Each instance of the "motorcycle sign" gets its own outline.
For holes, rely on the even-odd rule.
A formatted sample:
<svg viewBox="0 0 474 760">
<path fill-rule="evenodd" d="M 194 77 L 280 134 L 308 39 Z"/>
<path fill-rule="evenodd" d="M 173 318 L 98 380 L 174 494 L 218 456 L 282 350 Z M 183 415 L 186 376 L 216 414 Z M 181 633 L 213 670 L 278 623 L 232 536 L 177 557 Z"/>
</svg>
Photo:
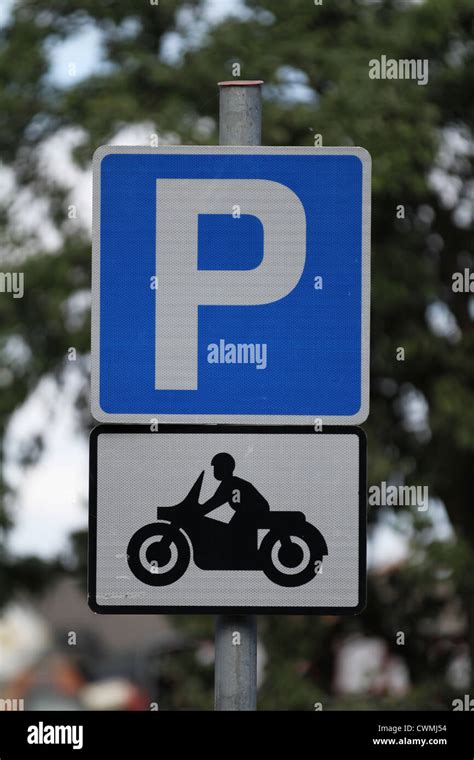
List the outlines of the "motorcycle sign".
<svg viewBox="0 0 474 760">
<path fill-rule="evenodd" d="M 189 493 L 181 503 L 171 508 L 158 508 L 158 521 L 139 529 L 132 538 L 127 549 L 128 564 L 135 576 L 147 584 L 160 586 L 172 583 L 184 574 L 190 563 L 192 546 L 195 564 L 203 570 L 262 570 L 270 580 L 282 586 L 297 586 L 312 580 L 321 566 L 323 556 L 327 554 L 327 546 L 323 537 L 315 527 L 306 522 L 304 514 L 300 512 L 275 512 L 271 513 L 259 508 L 258 491 L 247 482 L 232 476 L 234 461 L 230 454 L 222 453 L 214 457 L 214 475 L 225 487 L 223 494 L 210 500 L 217 507 L 228 501 L 231 506 L 238 506 L 239 511 L 244 509 L 243 495 L 247 491 L 248 512 L 237 513 L 228 525 L 213 520 L 207 527 L 204 535 L 201 530 L 203 511 L 199 499 L 204 472 L 200 474 Z M 268 529 L 260 547 L 257 546 L 257 529 Z M 231 469 L 226 472 L 224 463 L 228 463 Z"/>
<path fill-rule="evenodd" d="M 212 429 L 194 426 L 164 427 L 153 433 L 148 427 L 98 426 L 91 435 L 89 604 L 96 612 L 206 612 L 235 610 L 259 612 L 354 613 L 363 609 L 365 594 L 365 436 L 358 428 L 325 428 L 323 433 L 309 428 L 264 427 L 259 429 L 217 426 Z"/>
</svg>

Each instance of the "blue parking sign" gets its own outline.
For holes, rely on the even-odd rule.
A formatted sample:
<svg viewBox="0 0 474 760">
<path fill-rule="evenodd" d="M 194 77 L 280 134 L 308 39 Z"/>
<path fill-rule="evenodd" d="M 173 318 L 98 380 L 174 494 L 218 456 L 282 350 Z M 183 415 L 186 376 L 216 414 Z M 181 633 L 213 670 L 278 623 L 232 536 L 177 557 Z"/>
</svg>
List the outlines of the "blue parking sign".
<svg viewBox="0 0 474 760">
<path fill-rule="evenodd" d="M 96 420 L 114 422 L 216 422 L 310 424 L 358 424 L 367 418 L 369 406 L 370 156 L 361 148 L 191 147 L 132 148 L 100 147 L 94 159 L 93 322 L 92 327 L 92 411 Z"/>
</svg>

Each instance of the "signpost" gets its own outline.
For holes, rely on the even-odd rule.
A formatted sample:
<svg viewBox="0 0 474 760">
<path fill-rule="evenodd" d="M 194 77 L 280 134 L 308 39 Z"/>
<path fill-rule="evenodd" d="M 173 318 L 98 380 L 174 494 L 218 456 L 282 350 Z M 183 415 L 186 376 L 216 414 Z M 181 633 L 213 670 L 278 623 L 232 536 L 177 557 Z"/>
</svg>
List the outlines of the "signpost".
<svg viewBox="0 0 474 760">
<path fill-rule="evenodd" d="M 220 146 L 104 147 L 94 157 L 94 203 L 92 345 L 92 412 L 97 421 L 120 424 L 100 426 L 91 435 L 89 597 L 91 608 L 104 613 L 216 612 L 216 709 L 251 710 L 256 708 L 256 613 L 354 614 L 363 608 L 365 597 L 365 543 L 366 442 L 363 432 L 351 426 L 366 420 L 369 409 L 370 156 L 361 148 L 261 147 L 260 82 L 220 82 Z"/>
</svg>

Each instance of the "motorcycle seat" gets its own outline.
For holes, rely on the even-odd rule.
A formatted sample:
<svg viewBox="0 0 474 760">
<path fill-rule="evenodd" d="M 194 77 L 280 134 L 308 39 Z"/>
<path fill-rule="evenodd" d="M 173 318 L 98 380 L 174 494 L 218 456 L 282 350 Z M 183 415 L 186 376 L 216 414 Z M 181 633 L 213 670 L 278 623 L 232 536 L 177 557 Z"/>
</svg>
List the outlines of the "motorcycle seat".
<svg viewBox="0 0 474 760">
<path fill-rule="evenodd" d="M 272 525 L 277 525 L 283 527 L 289 524 L 300 523 L 306 520 L 304 513 L 295 511 L 271 511 L 260 518 L 258 522 L 262 524 L 261 527 L 268 527 Z"/>
</svg>

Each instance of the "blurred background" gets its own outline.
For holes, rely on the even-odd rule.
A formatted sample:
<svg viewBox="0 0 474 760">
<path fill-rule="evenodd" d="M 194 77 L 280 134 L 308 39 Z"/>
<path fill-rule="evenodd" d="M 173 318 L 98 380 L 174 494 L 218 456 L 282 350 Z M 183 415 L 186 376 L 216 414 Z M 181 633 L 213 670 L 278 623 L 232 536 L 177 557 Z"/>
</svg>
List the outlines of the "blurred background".
<svg viewBox="0 0 474 760">
<path fill-rule="evenodd" d="M 98 145 L 209 144 L 217 143 L 218 82 L 240 73 L 240 78 L 265 80 L 262 143 L 270 145 L 314 145 L 321 134 L 325 146 L 361 145 L 371 153 L 373 162 L 371 415 L 364 427 L 369 441 L 369 483 L 429 487 L 429 508 L 369 506 L 369 581 L 367 610 L 356 618 L 283 616 L 259 618 L 259 709 L 452 709 L 452 701 L 474 693 L 474 368 L 474 293 L 453 291 L 453 274 L 473 267 L 474 160 L 474 0 L 302 0 L 189 0 L 0 0 L 0 270 L 24 273 L 24 297 L 0 291 L 0 411 L 2 476 L 0 486 L 0 701 L 2 709 L 213 709 L 213 619 L 209 616 L 97 616 L 88 610 L 85 593 L 87 530 L 88 432 L 93 424 L 89 412 L 91 220 L 91 157 Z M 429 60 L 429 82 L 369 78 L 369 60 L 382 57 Z"/>
</svg>

